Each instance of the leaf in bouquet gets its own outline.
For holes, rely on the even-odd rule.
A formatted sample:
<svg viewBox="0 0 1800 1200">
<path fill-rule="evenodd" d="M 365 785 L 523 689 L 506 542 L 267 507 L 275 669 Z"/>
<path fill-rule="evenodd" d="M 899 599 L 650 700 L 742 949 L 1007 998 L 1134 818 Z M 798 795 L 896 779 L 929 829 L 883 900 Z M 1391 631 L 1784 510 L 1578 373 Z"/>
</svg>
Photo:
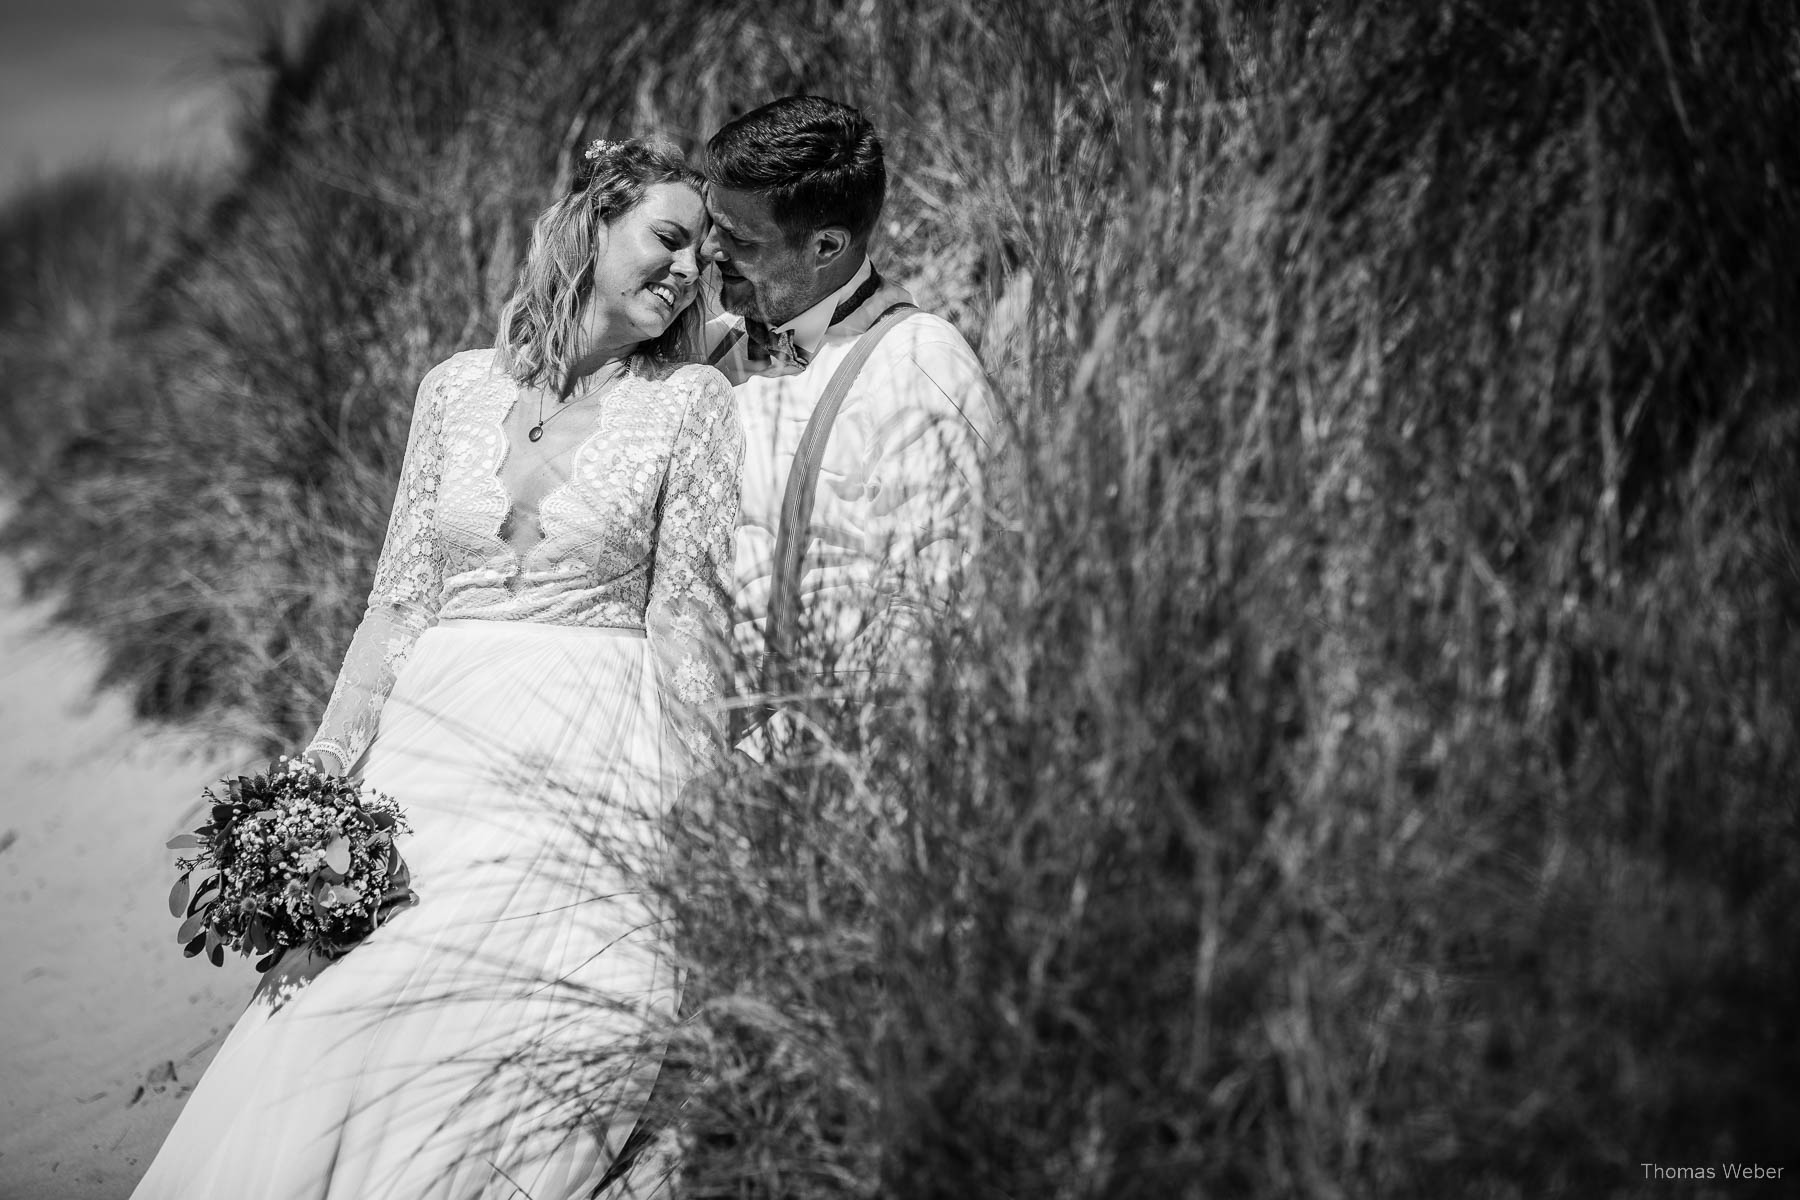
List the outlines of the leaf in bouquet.
<svg viewBox="0 0 1800 1200">
<path fill-rule="evenodd" d="M 184 832 L 173 837 L 166 842 L 166 849 L 177 850 L 198 848 L 201 844 L 201 840 L 194 832 Z"/>
<path fill-rule="evenodd" d="M 373 918 L 373 923 L 378 926 L 387 922 L 397 913 L 418 904 L 419 900 L 417 894 L 410 890 L 386 893 Z"/>
<path fill-rule="evenodd" d="M 184 915 L 190 894 L 189 873 L 184 872 L 177 880 L 169 893 L 169 906 L 172 916 L 179 918 Z"/>
<path fill-rule="evenodd" d="M 231 805 L 222 803 L 215 805 L 212 809 L 212 820 L 214 825 L 219 828 L 227 828 L 231 824 L 235 811 Z"/>
<path fill-rule="evenodd" d="M 348 840 L 340 835 L 331 839 L 324 850 L 324 857 L 328 867 L 342 875 L 348 873 L 350 866 L 350 848 Z"/>
<path fill-rule="evenodd" d="M 333 884 L 328 893 L 339 907 L 356 904 L 362 900 L 363 894 L 361 890 L 352 885 L 344 884 Z"/>
<path fill-rule="evenodd" d="M 215 967 L 222 967 L 224 959 L 224 949 L 222 945 L 214 944 L 208 952 L 208 958 Z"/>
<path fill-rule="evenodd" d="M 259 973 L 265 973 L 279 962 L 286 952 L 286 947 L 278 947 L 255 963 L 255 970 Z"/>
<path fill-rule="evenodd" d="M 206 946 L 207 936 L 204 932 L 191 938 L 183 949 L 184 957 L 193 957 L 200 953 Z"/>
<path fill-rule="evenodd" d="M 209 893 L 221 886 L 223 878 L 223 874 L 215 874 L 202 882 L 194 892 L 191 900 L 187 907 L 187 912 L 191 914 L 197 911 L 204 905 L 208 904 L 207 898 Z"/>
<path fill-rule="evenodd" d="M 273 948 L 275 944 L 269 933 L 260 913 L 251 917 L 248 923 L 246 936 L 249 949 L 252 953 L 265 954 Z"/>
<path fill-rule="evenodd" d="M 204 934 L 207 913 L 203 912 L 191 915 L 185 920 L 177 934 L 177 941 L 185 944 L 191 942 L 199 935 Z"/>
</svg>

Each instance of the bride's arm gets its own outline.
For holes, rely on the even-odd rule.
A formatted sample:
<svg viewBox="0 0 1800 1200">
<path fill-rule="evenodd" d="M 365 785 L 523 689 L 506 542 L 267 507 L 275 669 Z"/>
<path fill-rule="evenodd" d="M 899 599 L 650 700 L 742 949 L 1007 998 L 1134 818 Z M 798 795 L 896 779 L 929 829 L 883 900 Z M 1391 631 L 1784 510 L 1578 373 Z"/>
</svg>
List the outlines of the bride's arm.
<svg viewBox="0 0 1800 1200">
<path fill-rule="evenodd" d="M 663 699 L 686 746 L 699 756 L 723 744 L 722 700 L 730 680 L 728 638 L 735 527 L 738 519 L 743 440 L 731 389 L 716 369 L 693 366 L 682 371 L 680 382 L 693 390 L 672 453 L 661 504 L 645 621 L 655 655 Z"/>
<path fill-rule="evenodd" d="M 376 732 L 382 707 L 393 686 L 398 671 L 416 639 L 434 620 L 440 601 L 443 557 L 435 526 L 442 469 L 443 371 L 441 366 L 426 374 L 417 394 L 399 485 L 365 613 L 352 639 L 319 727 L 306 749 L 329 771 L 346 772 L 359 760 Z"/>
</svg>

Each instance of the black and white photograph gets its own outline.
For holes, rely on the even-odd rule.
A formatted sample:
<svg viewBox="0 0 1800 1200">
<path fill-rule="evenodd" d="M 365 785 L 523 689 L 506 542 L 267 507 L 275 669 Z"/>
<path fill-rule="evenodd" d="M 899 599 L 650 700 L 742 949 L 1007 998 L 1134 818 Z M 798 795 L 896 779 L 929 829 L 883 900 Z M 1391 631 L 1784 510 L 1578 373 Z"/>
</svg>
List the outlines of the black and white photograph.
<svg viewBox="0 0 1800 1200">
<path fill-rule="evenodd" d="M 1800 4 L 1771 0 L 0 0 L 0 1200 L 1774 1200 L 1800 1185 Z"/>
</svg>

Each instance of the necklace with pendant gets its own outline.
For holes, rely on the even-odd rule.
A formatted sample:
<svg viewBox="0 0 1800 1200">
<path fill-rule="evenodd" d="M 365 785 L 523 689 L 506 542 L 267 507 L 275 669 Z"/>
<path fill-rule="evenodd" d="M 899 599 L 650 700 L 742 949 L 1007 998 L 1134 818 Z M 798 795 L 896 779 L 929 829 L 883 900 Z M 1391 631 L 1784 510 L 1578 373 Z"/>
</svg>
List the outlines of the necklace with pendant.
<svg viewBox="0 0 1800 1200">
<path fill-rule="evenodd" d="M 559 407 L 546 417 L 543 404 L 544 392 L 540 388 L 538 394 L 538 420 L 527 432 L 528 440 L 534 443 L 541 440 L 546 425 L 578 402 L 597 396 L 630 373 L 629 360 L 620 360 L 615 371 L 597 384 L 591 386 L 580 395 L 559 401 Z"/>
</svg>

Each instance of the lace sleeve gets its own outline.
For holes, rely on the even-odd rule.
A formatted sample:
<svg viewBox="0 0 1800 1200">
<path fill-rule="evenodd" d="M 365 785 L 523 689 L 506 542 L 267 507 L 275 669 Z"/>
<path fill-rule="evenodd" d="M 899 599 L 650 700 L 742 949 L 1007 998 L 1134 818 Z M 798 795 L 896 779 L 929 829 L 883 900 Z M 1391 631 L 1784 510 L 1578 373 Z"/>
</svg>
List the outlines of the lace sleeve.
<svg viewBox="0 0 1800 1200">
<path fill-rule="evenodd" d="M 353 769 L 374 736 L 383 704 L 392 689 L 397 673 L 419 635 L 433 622 L 440 601 L 443 557 L 436 529 L 437 503 L 442 470 L 443 391 L 441 366 L 426 374 L 417 396 L 398 489 L 366 610 L 346 653 L 334 689 L 308 750 L 337 757 L 341 771 Z"/>
<path fill-rule="evenodd" d="M 689 367 L 676 378 L 691 390 L 684 417 L 676 436 L 661 502 L 645 623 L 654 650 L 662 696 L 683 743 L 698 756 L 723 744 L 722 701 L 730 674 L 727 645 L 734 532 L 738 519 L 743 440 L 732 393 L 723 376 L 710 367 Z"/>
</svg>

